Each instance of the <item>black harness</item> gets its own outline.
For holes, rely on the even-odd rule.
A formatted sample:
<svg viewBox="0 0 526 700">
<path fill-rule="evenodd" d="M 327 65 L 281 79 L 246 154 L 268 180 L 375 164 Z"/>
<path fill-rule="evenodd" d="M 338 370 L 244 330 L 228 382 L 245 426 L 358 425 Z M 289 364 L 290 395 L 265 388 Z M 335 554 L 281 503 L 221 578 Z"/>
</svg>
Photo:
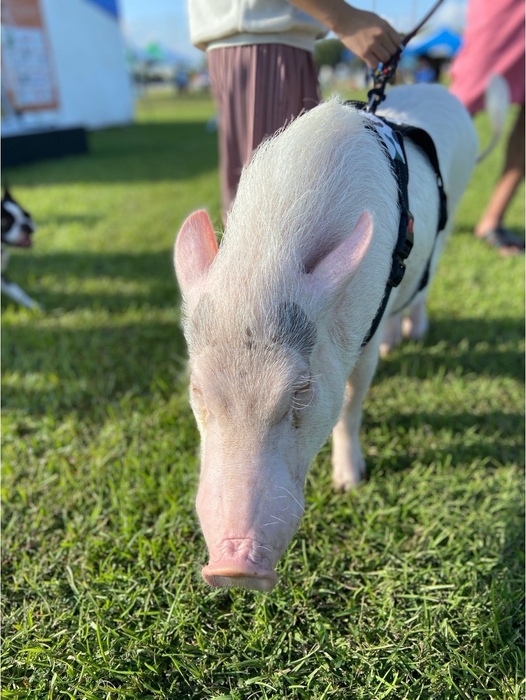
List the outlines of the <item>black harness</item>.
<svg viewBox="0 0 526 700">
<path fill-rule="evenodd" d="M 368 93 L 368 103 L 350 100 L 346 103 L 359 110 L 372 114 L 390 127 L 403 158 L 391 157 L 388 147 L 371 122 L 369 127 L 375 131 L 390 160 L 392 168 L 397 180 L 400 217 L 397 240 L 393 251 L 391 269 L 382 301 L 374 319 L 361 347 L 366 346 L 374 335 L 379 325 L 387 306 L 392 288 L 398 286 L 402 280 L 405 272 L 405 262 L 413 246 L 413 217 L 409 209 L 408 192 L 409 175 L 403 137 L 409 138 L 422 149 L 428 158 L 436 174 L 439 193 L 439 212 L 437 234 L 446 227 L 447 219 L 447 200 L 443 185 L 436 148 L 432 139 L 426 131 L 420 128 L 391 122 L 375 114 L 377 108 L 385 98 L 386 84 L 394 78 L 397 66 L 405 47 L 441 4 L 444 0 L 438 0 L 415 28 L 404 37 L 395 53 L 391 57 L 387 63 L 378 65 L 373 74 L 373 87 Z M 426 287 L 429 280 L 430 268 L 437 237 L 419 285 L 405 305 L 393 313 L 398 313 L 411 302 L 418 292 Z"/>
<path fill-rule="evenodd" d="M 408 189 L 409 175 L 404 143 L 404 138 L 410 138 L 426 155 L 436 175 L 439 198 L 439 212 L 437 228 L 437 235 L 445 228 L 447 221 L 447 199 L 440 170 L 436 148 L 430 135 L 423 129 L 409 125 L 395 123 L 375 114 L 375 119 L 380 119 L 390 128 L 404 158 L 392 157 L 384 141 L 378 133 L 372 121 L 366 127 L 374 131 L 388 156 L 397 182 L 400 217 L 397 239 L 392 255 L 391 269 L 381 303 L 361 346 L 367 345 L 377 330 L 386 309 L 392 289 L 400 284 L 405 274 L 405 261 L 409 255 L 413 246 L 413 228 L 414 220 L 409 207 Z M 429 280 L 430 268 L 436 242 L 436 238 L 424 272 L 416 289 L 404 306 L 392 313 L 398 313 L 413 300 L 417 293 L 426 287 Z M 367 103 L 352 100 L 345 103 L 359 110 L 366 110 Z"/>
</svg>

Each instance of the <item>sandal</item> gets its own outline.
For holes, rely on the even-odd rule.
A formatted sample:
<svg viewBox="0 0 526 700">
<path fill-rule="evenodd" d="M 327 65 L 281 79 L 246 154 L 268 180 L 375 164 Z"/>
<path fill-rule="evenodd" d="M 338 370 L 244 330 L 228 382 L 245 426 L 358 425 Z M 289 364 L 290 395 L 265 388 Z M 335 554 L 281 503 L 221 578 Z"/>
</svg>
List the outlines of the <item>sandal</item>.
<svg viewBox="0 0 526 700">
<path fill-rule="evenodd" d="M 505 228 L 500 226 L 495 229 L 490 230 L 478 237 L 492 247 L 499 249 L 502 254 L 512 255 L 524 253 L 525 247 L 525 243 L 524 239 Z"/>
</svg>

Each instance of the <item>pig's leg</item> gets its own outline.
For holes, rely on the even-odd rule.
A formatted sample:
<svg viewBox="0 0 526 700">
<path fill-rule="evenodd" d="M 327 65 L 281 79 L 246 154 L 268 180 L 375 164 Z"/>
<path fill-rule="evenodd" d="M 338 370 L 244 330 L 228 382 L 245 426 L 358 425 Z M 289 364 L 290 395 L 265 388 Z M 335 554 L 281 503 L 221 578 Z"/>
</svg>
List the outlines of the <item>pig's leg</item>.
<svg viewBox="0 0 526 700">
<path fill-rule="evenodd" d="M 428 320 L 426 306 L 426 295 L 424 294 L 421 298 L 412 305 L 407 316 L 404 319 L 402 323 L 402 330 L 404 337 L 419 341 L 425 334 L 428 328 Z"/>
<path fill-rule="evenodd" d="M 382 340 L 380 344 L 379 351 L 381 358 L 386 357 L 392 349 L 402 341 L 402 313 L 398 313 L 388 317 L 384 323 L 383 330 Z"/>
<path fill-rule="evenodd" d="M 345 402 L 341 416 L 333 431 L 333 447 L 332 452 L 333 482 L 338 489 L 348 490 L 358 484 L 363 478 L 365 474 L 365 461 L 360 444 L 359 433 L 361 425 L 363 400 L 372 380 L 377 365 L 381 332 L 379 332 L 363 350 L 359 360 L 347 382 Z"/>
</svg>

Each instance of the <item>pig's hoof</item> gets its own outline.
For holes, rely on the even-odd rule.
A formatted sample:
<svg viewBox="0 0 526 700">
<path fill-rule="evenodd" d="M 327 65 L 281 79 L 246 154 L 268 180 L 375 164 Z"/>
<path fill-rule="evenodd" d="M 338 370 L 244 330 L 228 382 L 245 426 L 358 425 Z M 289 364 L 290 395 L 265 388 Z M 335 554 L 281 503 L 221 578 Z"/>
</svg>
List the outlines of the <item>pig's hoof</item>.
<svg viewBox="0 0 526 700">
<path fill-rule="evenodd" d="M 381 358 L 386 357 L 394 347 L 401 343 L 402 339 L 402 333 L 401 324 L 402 320 L 400 312 L 391 317 L 387 318 L 383 331 L 382 339 L 379 348 L 379 353 Z"/>
<path fill-rule="evenodd" d="M 356 482 L 353 480 L 348 480 L 340 482 L 340 481 L 333 480 L 334 488 L 337 492 L 344 493 L 354 490 L 359 485 L 360 481 Z"/>
<path fill-rule="evenodd" d="M 411 317 L 405 317 L 402 323 L 402 332 L 404 337 L 413 340 L 421 340 L 424 336 L 428 329 L 428 323 L 427 318 L 425 318 L 416 323 Z"/>
<path fill-rule="evenodd" d="M 401 327 L 402 333 L 404 337 L 413 340 L 418 340 L 422 339 L 427 331 L 429 326 L 426 308 L 424 302 L 420 302 L 413 307 L 407 316 L 403 318 Z"/>
<path fill-rule="evenodd" d="M 390 353 L 393 348 L 397 343 L 394 343 L 382 342 L 379 347 L 379 354 L 382 359 L 386 358 Z"/>
<path fill-rule="evenodd" d="M 342 467 L 342 465 L 336 465 L 333 461 L 333 482 L 334 486 L 337 491 L 347 492 L 355 488 L 365 479 L 366 473 L 365 460 L 362 458 L 359 463 L 354 467 L 348 464 Z"/>
</svg>

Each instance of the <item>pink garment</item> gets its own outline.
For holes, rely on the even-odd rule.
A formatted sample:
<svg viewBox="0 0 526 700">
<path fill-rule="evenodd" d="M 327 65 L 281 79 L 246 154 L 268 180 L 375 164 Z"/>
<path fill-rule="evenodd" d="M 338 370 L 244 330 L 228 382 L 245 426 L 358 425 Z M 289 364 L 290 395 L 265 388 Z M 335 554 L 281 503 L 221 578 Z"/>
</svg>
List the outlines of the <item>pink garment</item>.
<svg viewBox="0 0 526 700">
<path fill-rule="evenodd" d="M 224 219 L 234 198 L 243 166 L 249 162 L 253 152 L 263 139 L 271 135 L 303 111 L 314 107 L 322 100 L 312 53 L 283 44 L 253 44 L 210 49 L 208 58 L 211 87 L 219 111 L 219 144 L 223 215 Z"/>
<path fill-rule="evenodd" d="M 452 79 L 451 92 L 461 100 L 471 114 L 484 108 L 484 92 L 491 74 L 501 74 L 508 82 L 513 103 L 524 104 L 525 94 L 525 0 L 468 0 L 467 22 L 463 46 L 452 66 Z"/>
</svg>

